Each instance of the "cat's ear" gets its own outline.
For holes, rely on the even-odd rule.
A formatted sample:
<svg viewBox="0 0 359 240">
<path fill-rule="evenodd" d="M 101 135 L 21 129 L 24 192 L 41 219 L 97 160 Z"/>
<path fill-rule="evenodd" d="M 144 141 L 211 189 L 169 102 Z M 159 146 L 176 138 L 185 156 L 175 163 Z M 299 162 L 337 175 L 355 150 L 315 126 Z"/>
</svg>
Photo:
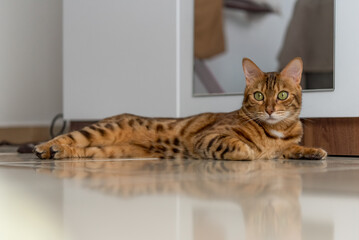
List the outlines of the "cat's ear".
<svg viewBox="0 0 359 240">
<path fill-rule="evenodd" d="M 247 86 L 251 85 L 254 81 L 255 80 L 263 77 L 264 75 L 264 74 L 261 70 L 254 62 L 247 58 L 243 58 L 242 63 L 244 73 L 246 81 Z"/>
<path fill-rule="evenodd" d="M 285 68 L 281 71 L 280 75 L 284 78 L 288 78 L 293 80 L 295 84 L 298 84 L 299 86 L 302 76 L 303 66 L 303 62 L 301 58 L 299 57 L 297 57 L 290 61 Z"/>
</svg>

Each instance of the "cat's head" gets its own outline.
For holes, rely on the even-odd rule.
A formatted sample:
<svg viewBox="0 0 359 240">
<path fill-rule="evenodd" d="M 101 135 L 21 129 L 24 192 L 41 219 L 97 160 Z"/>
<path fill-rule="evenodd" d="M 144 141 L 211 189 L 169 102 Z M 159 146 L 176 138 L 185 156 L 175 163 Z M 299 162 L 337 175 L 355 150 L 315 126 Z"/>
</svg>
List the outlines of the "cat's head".
<svg viewBox="0 0 359 240">
<path fill-rule="evenodd" d="M 301 106 L 301 88 L 300 84 L 303 67 L 303 63 L 301 58 L 296 58 L 289 62 L 287 66 L 280 72 L 270 72 L 266 73 L 261 71 L 258 66 L 249 59 L 245 58 L 243 60 L 243 67 L 246 80 L 246 87 L 243 102 L 243 108 L 250 114 L 252 118 L 257 119 L 262 122 L 269 124 L 276 124 L 280 122 L 286 122 L 296 120 L 300 114 Z"/>
</svg>

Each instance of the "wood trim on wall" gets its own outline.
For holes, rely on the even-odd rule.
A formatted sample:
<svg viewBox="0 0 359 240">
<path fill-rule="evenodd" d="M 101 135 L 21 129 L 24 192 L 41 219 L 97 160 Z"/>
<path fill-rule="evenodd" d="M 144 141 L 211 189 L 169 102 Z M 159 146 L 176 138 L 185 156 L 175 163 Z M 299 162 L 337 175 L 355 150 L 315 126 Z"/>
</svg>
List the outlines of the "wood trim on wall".
<svg viewBox="0 0 359 240">
<path fill-rule="evenodd" d="M 18 127 L 0 128 L 0 142 L 5 142 L 11 144 L 20 144 L 46 141 L 50 139 L 49 127 L 38 126 L 36 127 Z"/>
<path fill-rule="evenodd" d="M 305 119 L 302 119 L 304 131 L 304 135 L 301 143 L 305 146 L 320 147 L 326 150 L 329 155 L 336 155 L 359 156 L 359 118 L 309 118 Z"/>
</svg>

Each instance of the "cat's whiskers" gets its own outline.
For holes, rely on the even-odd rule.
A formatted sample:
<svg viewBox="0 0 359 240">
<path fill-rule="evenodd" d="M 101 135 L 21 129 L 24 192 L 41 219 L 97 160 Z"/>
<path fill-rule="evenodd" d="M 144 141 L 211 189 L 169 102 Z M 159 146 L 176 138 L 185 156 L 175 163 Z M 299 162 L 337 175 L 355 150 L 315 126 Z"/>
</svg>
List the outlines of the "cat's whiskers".
<svg viewBox="0 0 359 240">
<path fill-rule="evenodd" d="M 258 120 L 261 118 L 259 117 L 252 117 L 250 118 L 246 121 L 245 121 L 240 124 L 241 126 L 249 122 Z"/>
<path fill-rule="evenodd" d="M 257 122 L 257 120 L 261 120 L 262 116 L 256 116 L 253 116 L 247 109 L 243 108 L 243 110 L 246 114 L 249 119 L 248 120 L 243 122 L 240 124 L 241 126 L 249 122 L 253 121 Z M 258 115 L 258 113 L 260 114 L 259 115 L 261 114 L 265 114 L 263 113 L 265 112 L 257 112 L 257 115 Z"/>
<path fill-rule="evenodd" d="M 288 117 L 283 119 L 281 122 L 288 125 L 292 124 L 292 123 L 297 121 L 297 116 L 293 115 L 292 115 Z"/>
</svg>

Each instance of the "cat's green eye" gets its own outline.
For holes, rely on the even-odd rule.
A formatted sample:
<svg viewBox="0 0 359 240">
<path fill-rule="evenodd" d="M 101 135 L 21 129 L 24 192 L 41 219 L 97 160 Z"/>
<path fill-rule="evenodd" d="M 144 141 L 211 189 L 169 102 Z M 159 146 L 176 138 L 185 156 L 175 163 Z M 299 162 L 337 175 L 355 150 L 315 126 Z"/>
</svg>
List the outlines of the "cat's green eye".
<svg viewBox="0 0 359 240">
<path fill-rule="evenodd" d="M 255 92 L 254 94 L 254 98 L 258 101 L 262 101 L 264 99 L 264 95 L 260 92 Z"/>
<path fill-rule="evenodd" d="M 277 95 L 279 96 L 277 96 L 279 100 L 284 100 L 288 98 L 288 92 L 284 91 L 282 91 Z"/>
</svg>

